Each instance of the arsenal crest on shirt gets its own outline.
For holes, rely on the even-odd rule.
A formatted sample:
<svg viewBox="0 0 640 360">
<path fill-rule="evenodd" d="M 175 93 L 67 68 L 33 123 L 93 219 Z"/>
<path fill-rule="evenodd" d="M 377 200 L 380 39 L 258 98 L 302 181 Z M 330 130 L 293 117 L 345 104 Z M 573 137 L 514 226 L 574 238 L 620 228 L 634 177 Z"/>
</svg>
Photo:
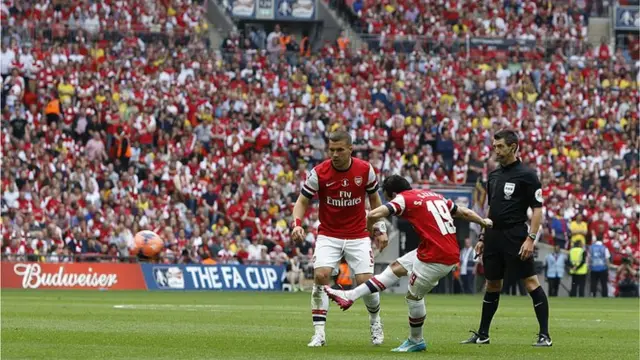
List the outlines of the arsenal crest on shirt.
<svg viewBox="0 0 640 360">
<path fill-rule="evenodd" d="M 358 176 L 354 178 L 354 183 L 355 181 L 356 186 L 361 186 L 363 179 L 361 176 Z"/>
</svg>

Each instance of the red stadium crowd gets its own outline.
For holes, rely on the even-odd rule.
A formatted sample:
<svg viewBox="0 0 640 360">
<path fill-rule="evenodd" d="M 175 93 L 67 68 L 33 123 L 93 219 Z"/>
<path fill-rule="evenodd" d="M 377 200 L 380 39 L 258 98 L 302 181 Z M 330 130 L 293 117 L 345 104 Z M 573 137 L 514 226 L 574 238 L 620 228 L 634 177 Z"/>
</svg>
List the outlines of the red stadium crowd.
<svg viewBox="0 0 640 360">
<path fill-rule="evenodd" d="M 342 49 L 327 43 L 318 54 L 271 53 L 255 34 L 235 35 L 225 41 L 224 52 L 207 48 L 198 6 L 176 1 L 107 1 L 102 5 L 72 7 L 73 2 L 36 2 L 3 2 L 3 38 L 0 68 L 3 84 L 2 109 L 2 249 L 4 256 L 28 255 L 68 261 L 76 254 L 129 255 L 133 234 L 142 229 L 154 230 L 168 243 L 162 257 L 166 262 L 285 262 L 291 256 L 311 257 L 318 210 L 308 213 L 309 237 L 301 246 L 289 242 L 288 220 L 307 169 L 324 159 L 328 131 L 344 128 L 353 132 L 355 155 L 369 160 L 381 177 L 400 172 L 416 185 L 457 185 L 482 183 L 495 164 L 490 158 L 491 135 L 499 128 L 512 127 L 520 130 L 522 161 L 537 169 L 543 183 L 548 222 L 558 214 L 569 221 L 581 214 L 590 225 L 590 239 L 601 239 L 621 258 L 640 259 L 638 243 L 639 196 L 638 189 L 638 67 L 625 56 L 603 44 L 597 51 L 581 46 L 569 57 L 560 48 L 553 52 L 511 50 L 508 57 L 498 61 L 489 54 L 447 53 L 445 47 L 428 54 L 418 45 L 411 54 L 397 54 L 389 49 Z M 153 15 L 143 28 L 158 36 L 141 33 L 130 12 L 146 11 Z M 181 28 L 180 36 L 157 34 L 155 26 L 166 27 Z M 26 36 L 17 30 L 20 26 L 35 29 Z M 39 31 L 45 23 L 53 30 L 49 33 Z M 275 30 L 266 40 L 282 36 Z M 447 20 L 433 13 L 444 25 Z"/>
<path fill-rule="evenodd" d="M 356 15 L 361 26 L 370 34 L 381 34 L 392 37 L 426 36 L 432 38 L 464 38 L 468 35 L 478 37 L 497 37 L 515 39 L 577 39 L 581 40 L 586 39 L 588 11 L 573 1 L 530 0 L 526 1 L 514 1 L 492 0 L 479 1 L 463 0 L 429 1 L 406 0 L 402 1 L 392 0 L 381 1 L 369 0 L 345 0 L 345 5 Z"/>
<path fill-rule="evenodd" d="M 203 16 L 202 0 L 144 0 L 140 1 L 124 0 L 107 0 L 99 2 L 89 2 L 77 0 L 4 0 L 0 6 L 0 19 L 3 25 L 29 32 L 49 32 L 53 38 L 68 36 L 67 32 L 84 31 L 91 35 L 96 36 L 102 33 L 135 31 L 140 32 L 171 33 L 200 32 L 208 27 Z"/>
</svg>

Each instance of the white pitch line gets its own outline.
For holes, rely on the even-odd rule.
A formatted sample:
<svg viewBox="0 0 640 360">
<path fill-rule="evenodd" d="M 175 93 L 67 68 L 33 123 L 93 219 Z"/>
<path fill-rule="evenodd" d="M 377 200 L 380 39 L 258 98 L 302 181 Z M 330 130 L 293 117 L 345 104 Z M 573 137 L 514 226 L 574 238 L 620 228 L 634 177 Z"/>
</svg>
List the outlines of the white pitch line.
<svg viewBox="0 0 640 360">
<path fill-rule="evenodd" d="M 194 305 L 186 304 L 121 304 L 119 305 L 113 305 L 113 309 L 132 310 L 159 310 L 182 311 L 213 311 L 226 312 L 251 311 L 272 310 L 280 312 L 297 313 L 303 313 L 303 311 L 292 309 L 283 309 L 277 306 L 261 306 L 239 305 L 200 305 L 192 304 Z"/>
</svg>

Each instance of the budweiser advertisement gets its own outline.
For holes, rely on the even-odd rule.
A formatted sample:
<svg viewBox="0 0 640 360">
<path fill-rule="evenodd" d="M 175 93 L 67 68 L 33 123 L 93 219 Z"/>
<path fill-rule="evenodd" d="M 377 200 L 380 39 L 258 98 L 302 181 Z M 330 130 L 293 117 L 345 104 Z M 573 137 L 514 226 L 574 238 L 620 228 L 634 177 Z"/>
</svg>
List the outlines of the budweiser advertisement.
<svg viewBox="0 0 640 360">
<path fill-rule="evenodd" d="M 1 288 L 39 289 L 79 289 L 96 290 L 100 289 L 127 290 L 146 290 L 146 286 L 140 265 L 134 264 L 90 263 L 46 263 L 24 262 L 2 262 L 1 269 Z"/>
</svg>

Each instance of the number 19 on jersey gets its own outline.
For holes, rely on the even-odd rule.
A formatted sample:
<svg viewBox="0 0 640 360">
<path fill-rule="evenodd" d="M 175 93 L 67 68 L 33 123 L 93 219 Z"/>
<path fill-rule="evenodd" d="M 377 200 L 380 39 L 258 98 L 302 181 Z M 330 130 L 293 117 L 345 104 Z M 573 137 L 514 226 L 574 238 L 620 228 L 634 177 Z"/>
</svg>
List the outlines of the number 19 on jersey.
<svg viewBox="0 0 640 360">
<path fill-rule="evenodd" d="M 431 213 L 435 220 L 442 235 L 451 234 L 456 234 L 456 229 L 453 219 L 445 201 L 443 200 L 428 200 L 427 203 L 427 210 Z"/>
</svg>

